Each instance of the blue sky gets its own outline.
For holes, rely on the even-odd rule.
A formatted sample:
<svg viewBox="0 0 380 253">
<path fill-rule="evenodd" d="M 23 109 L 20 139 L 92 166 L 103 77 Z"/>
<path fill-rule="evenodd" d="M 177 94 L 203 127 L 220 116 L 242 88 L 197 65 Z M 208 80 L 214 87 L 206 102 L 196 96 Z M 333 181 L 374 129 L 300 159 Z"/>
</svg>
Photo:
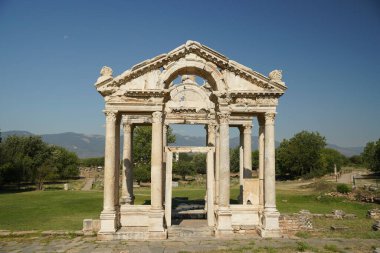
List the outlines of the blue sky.
<svg viewBox="0 0 380 253">
<path fill-rule="evenodd" d="M 196 40 L 247 66 L 266 75 L 273 69 L 283 69 L 283 80 L 288 84 L 288 91 L 280 100 L 276 125 L 276 139 L 289 138 L 301 130 L 319 131 L 329 142 L 343 146 L 359 146 L 380 137 L 380 1 L 335 1 L 331 0 L 321 1 L 300 0 L 284 1 L 82 1 L 11 1 L 1 0 L 0 5 L 0 126 L 2 130 L 25 130 L 40 134 L 45 133 L 76 132 L 90 134 L 104 134 L 104 117 L 102 113 L 104 102 L 93 86 L 103 65 L 112 67 L 116 76 L 141 61 L 169 51 L 189 40 Z M 179 132 L 187 131 L 187 135 L 204 135 L 202 127 L 192 128 L 178 128 Z"/>
</svg>

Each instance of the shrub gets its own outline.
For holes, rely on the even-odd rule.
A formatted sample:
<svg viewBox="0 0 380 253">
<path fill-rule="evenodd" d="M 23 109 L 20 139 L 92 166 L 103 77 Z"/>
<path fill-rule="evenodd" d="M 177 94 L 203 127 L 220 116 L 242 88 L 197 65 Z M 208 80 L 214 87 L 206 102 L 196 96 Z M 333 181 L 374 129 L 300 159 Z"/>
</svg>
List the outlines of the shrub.
<svg viewBox="0 0 380 253">
<path fill-rule="evenodd" d="M 134 169 L 134 177 L 136 181 L 140 184 L 142 182 L 149 182 L 150 180 L 150 176 L 149 165 L 147 164 L 143 164 L 139 163 L 141 164 L 136 164 L 136 166 Z"/>
<path fill-rule="evenodd" d="M 350 187 L 346 184 L 337 184 L 337 192 L 344 194 L 350 192 L 351 192 L 351 191 Z"/>
</svg>

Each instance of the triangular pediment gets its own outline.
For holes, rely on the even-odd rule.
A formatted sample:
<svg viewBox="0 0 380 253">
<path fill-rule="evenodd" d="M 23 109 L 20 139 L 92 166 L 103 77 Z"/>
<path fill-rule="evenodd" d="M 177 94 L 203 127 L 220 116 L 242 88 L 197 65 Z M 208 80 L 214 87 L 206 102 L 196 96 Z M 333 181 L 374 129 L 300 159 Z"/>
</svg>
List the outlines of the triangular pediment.
<svg viewBox="0 0 380 253">
<path fill-rule="evenodd" d="M 102 68 L 102 75 L 95 84 L 98 90 L 103 96 L 112 94 L 125 84 L 155 70 L 154 76 L 158 76 L 163 71 L 174 62 L 178 62 L 184 59 L 197 58 L 205 63 L 213 66 L 218 71 L 223 74 L 223 79 L 231 78 L 240 84 L 245 82 L 252 85 L 246 85 L 240 89 L 245 90 L 254 90 L 254 88 L 243 88 L 246 87 L 257 87 L 259 91 L 265 91 L 279 93 L 283 93 L 287 88 L 281 78 L 281 71 L 273 73 L 271 72 L 268 77 L 255 71 L 250 68 L 230 59 L 216 51 L 195 41 L 187 41 L 186 43 L 169 52 L 144 61 L 135 65 L 120 75 L 112 78 L 112 71 L 109 67 L 105 72 Z M 226 85 L 226 90 L 235 92 L 239 89 L 239 85 L 233 86 Z M 159 89 L 163 89 L 163 87 L 157 87 Z M 150 89 L 152 89 L 152 85 L 150 85 Z"/>
</svg>

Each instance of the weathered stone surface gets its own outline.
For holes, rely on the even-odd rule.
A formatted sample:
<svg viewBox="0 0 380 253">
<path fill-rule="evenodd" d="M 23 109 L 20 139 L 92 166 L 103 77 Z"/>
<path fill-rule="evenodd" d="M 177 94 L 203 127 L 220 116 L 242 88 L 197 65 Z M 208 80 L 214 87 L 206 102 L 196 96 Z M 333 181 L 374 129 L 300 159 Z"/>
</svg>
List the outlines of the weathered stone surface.
<svg viewBox="0 0 380 253">
<path fill-rule="evenodd" d="M 346 230 L 350 228 L 346 226 L 344 226 L 334 225 L 330 227 L 332 231 L 333 230 Z"/>
<path fill-rule="evenodd" d="M 282 79 L 282 70 L 273 70 L 267 77 L 247 67 L 228 58 L 206 46 L 194 41 L 187 41 L 185 44 L 169 52 L 137 64 L 120 75 L 114 77 L 111 67 L 104 66 L 95 85 L 97 90 L 105 99 L 106 135 L 104 177 L 104 195 L 103 210 L 100 216 L 100 225 L 93 220 L 85 220 L 83 224 L 83 233 L 98 232 L 99 239 L 166 239 L 166 227 L 171 227 L 172 213 L 172 178 L 172 153 L 193 152 L 207 153 L 207 194 L 205 206 L 194 205 L 190 206 L 181 205 L 173 213 L 178 216 L 182 212 L 197 218 L 207 217 L 207 225 L 215 229 L 217 235 L 229 235 L 233 234 L 232 224 L 238 234 L 255 230 L 239 227 L 245 225 L 251 225 L 261 231 L 261 235 L 268 237 L 280 237 L 279 213 L 276 207 L 275 192 L 275 118 L 278 101 L 287 89 Z M 149 208 L 129 208 L 125 206 L 134 206 L 133 183 L 133 146 L 132 135 L 134 126 L 152 124 L 151 173 L 151 202 Z M 241 200 L 244 206 L 251 206 L 246 209 L 238 207 L 230 208 L 230 167 L 229 130 L 230 126 L 236 126 L 242 129 L 241 172 Z M 167 146 L 166 127 L 170 124 L 205 124 L 207 128 L 207 147 L 182 147 L 178 150 Z M 258 179 L 253 178 L 251 150 L 252 120 L 257 117 L 260 125 L 259 164 Z M 121 182 L 121 196 L 119 196 L 120 126 L 122 120 L 124 136 Z M 134 231 L 132 227 L 148 231 Z M 198 77 L 202 78 L 204 83 L 198 83 Z"/>
<path fill-rule="evenodd" d="M 380 220 L 376 221 L 374 225 L 372 226 L 373 230 L 378 231 L 380 230 L 380 221 L 378 221 Z"/>
<path fill-rule="evenodd" d="M 367 215 L 367 217 L 377 220 L 380 219 L 380 210 L 379 208 L 375 208 L 375 209 L 368 210 Z"/>
</svg>

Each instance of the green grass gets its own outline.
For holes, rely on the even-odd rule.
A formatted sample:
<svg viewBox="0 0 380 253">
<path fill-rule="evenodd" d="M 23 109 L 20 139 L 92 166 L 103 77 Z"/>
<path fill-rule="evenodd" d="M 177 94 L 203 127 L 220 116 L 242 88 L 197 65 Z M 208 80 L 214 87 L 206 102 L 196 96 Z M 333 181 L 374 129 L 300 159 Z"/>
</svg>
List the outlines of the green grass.
<svg viewBox="0 0 380 253">
<path fill-rule="evenodd" d="M 61 191 L 29 191 L 31 192 L 11 193 L 0 193 L 0 229 L 13 230 L 77 230 L 82 228 L 82 222 L 84 218 L 94 218 L 99 217 L 102 205 L 102 192 Z"/>
<path fill-rule="evenodd" d="M 82 221 L 86 218 L 98 218 L 102 208 L 102 203 L 103 195 L 102 191 L 64 191 L 51 190 L 47 191 L 35 191 L 15 193 L 0 193 L 0 229 L 13 230 L 78 230 L 82 228 Z M 336 237 L 341 237 L 380 238 L 380 234 L 371 230 L 372 220 L 365 218 L 366 211 L 379 205 L 347 201 L 344 199 L 321 196 L 314 190 L 309 190 L 300 192 L 293 190 L 286 190 L 280 188 L 277 192 L 277 204 L 278 208 L 281 213 L 292 213 L 300 211 L 302 209 L 307 209 L 314 213 L 330 213 L 335 209 L 340 209 L 348 213 L 354 214 L 359 218 L 351 220 L 315 219 L 313 221 L 314 227 L 325 232 L 316 235 L 314 232 L 305 232 L 304 238 L 317 236 Z M 205 186 L 186 185 L 177 188 L 173 188 L 173 198 L 180 197 L 186 197 L 190 201 L 195 203 L 203 202 L 206 192 Z M 135 189 L 136 200 L 135 204 L 149 204 L 150 200 L 150 188 L 143 187 Z M 330 231 L 330 225 L 340 225 L 349 227 L 349 231 Z M 231 203 L 234 203 L 234 199 L 238 196 L 239 191 L 238 187 L 234 185 L 231 189 Z"/>
</svg>

